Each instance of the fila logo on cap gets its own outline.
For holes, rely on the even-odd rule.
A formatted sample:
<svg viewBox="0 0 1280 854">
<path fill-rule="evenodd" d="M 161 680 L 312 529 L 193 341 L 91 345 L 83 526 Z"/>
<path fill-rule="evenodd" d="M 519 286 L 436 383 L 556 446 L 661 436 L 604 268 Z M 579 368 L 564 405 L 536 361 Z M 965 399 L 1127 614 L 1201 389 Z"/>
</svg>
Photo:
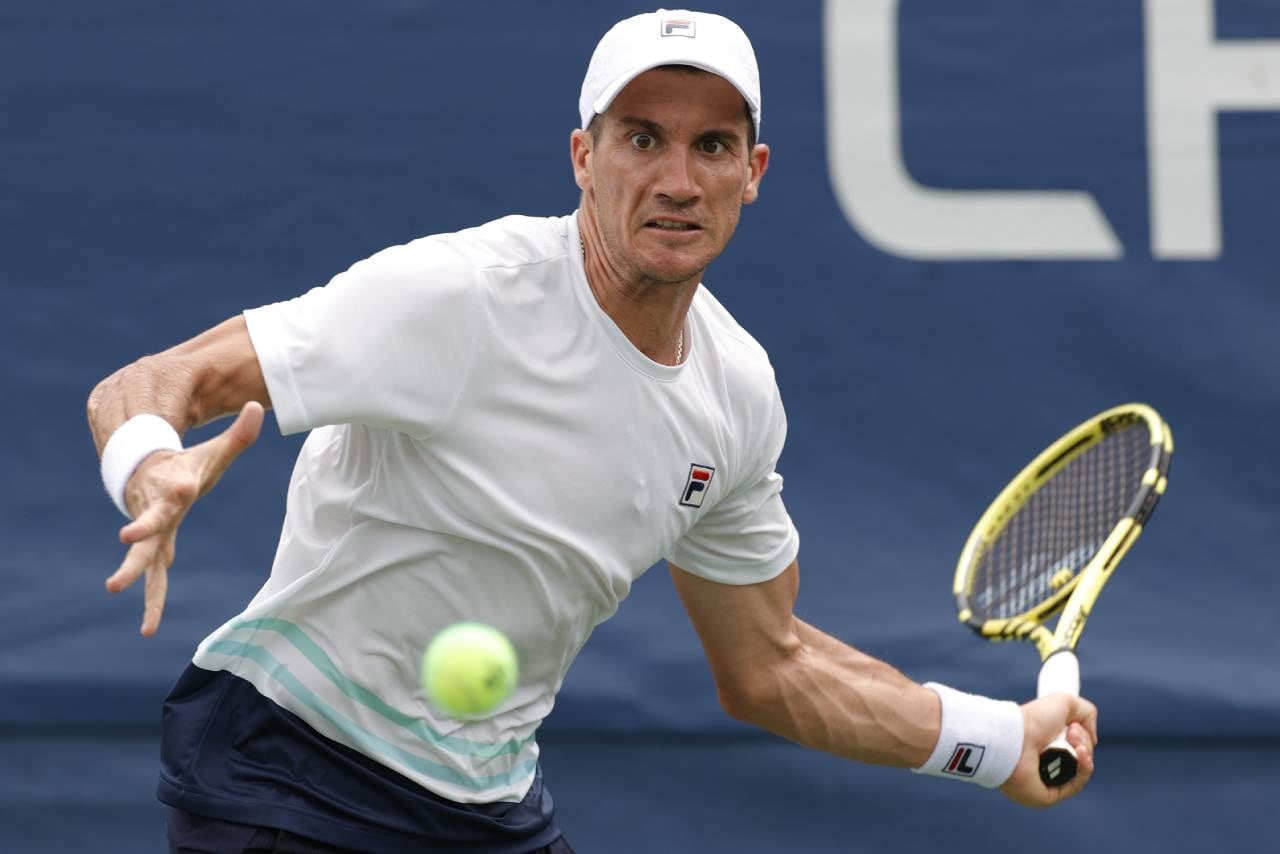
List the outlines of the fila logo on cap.
<svg viewBox="0 0 1280 854">
<path fill-rule="evenodd" d="M 686 19 L 662 19 L 660 35 L 663 37 L 668 37 L 677 36 L 691 38 L 696 38 L 696 22 Z"/>
<path fill-rule="evenodd" d="M 965 777 L 973 777 L 977 772 L 983 758 L 985 750 L 983 746 L 961 743 L 957 746 L 950 759 L 941 771 L 946 774 Z"/>
<path fill-rule="evenodd" d="M 702 506 L 706 493 L 715 471 L 714 467 L 692 464 L 688 477 L 679 505 L 698 508 Z"/>
</svg>

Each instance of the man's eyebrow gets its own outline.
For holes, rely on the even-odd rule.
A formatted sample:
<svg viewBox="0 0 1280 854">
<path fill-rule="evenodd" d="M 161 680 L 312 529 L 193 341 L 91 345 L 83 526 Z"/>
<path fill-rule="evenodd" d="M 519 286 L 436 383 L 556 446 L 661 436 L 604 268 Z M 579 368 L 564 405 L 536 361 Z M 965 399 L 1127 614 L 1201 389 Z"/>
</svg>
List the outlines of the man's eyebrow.
<svg viewBox="0 0 1280 854">
<path fill-rule="evenodd" d="M 652 132 L 659 133 L 665 129 L 661 125 L 649 119 L 632 116 L 624 116 L 617 119 L 619 123 L 633 126 L 637 126 Z"/>
<path fill-rule="evenodd" d="M 724 128 L 712 128 L 705 131 L 698 138 L 705 139 L 716 138 L 736 142 L 740 142 L 744 140 L 744 135 L 742 131 L 736 128 L 730 127 Z"/>
<path fill-rule="evenodd" d="M 705 130 L 698 135 L 698 139 L 707 139 L 716 138 L 740 142 L 744 140 L 744 133 L 739 129 L 730 126 L 722 128 L 710 128 Z M 617 119 L 618 123 L 640 128 L 646 131 L 660 135 L 664 134 L 665 128 L 653 120 L 635 116 L 622 116 Z"/>
</svg>

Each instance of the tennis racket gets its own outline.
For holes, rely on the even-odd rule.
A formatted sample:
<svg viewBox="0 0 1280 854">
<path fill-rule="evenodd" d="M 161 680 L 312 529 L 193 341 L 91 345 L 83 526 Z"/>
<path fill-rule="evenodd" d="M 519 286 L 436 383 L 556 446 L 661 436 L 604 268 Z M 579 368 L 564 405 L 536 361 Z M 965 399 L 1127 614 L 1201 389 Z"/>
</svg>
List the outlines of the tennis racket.
<svg viewBox="0 0 1280 854">
<path fill-rule="evenodd" d="M 1079 695 L 1079 665 L 1074 651 L 1091 610 L 1110 575 L 1141 532 L 1165 487 L 1173 443 L 1170 429 L 1155 410 L 1143 404 L 1127 404 L 1102 412 L 1070 431 L 1042 452 L 1006 486 L 976 524 L 961 553 L 953 585 L 960 621 L 992 641 L 1029 640 L 1036 645 L 1042 660 L 1036 696 L 1058 692 Z M 1040 754 L 1040 777 L 1047 786 L 1062 786 L 1075 776 L 1079 763 L 1064 731 Z M 1044 623 L 1060 611 L 1061 615 L 1053 632 Z"/>
</svg>

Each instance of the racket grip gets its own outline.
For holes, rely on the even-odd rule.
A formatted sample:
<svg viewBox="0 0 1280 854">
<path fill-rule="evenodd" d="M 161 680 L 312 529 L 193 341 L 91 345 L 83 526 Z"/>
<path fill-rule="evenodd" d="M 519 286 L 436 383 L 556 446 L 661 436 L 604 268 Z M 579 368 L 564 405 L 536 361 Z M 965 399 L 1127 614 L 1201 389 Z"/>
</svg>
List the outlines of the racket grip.
<svg viewBox="0 0 1280 854">
<path fill-rule="evenodd" d="M 1053 693 L 1066 693 L 1078 697 L 1080 692 L 1079 660 L 1071 650 L 1063 649 L 1052 654 L 1043 664 L 1038 677 L 1037 697 L 1041 698 Z M 1065 728 L 1040 754 L 1039 771 L 1042 782 L 1048 787 L 1058 787 L 1066 784 L 1077 774 L 1078 760 L 1074 749 L 1067 740 Z"/>
</svg>

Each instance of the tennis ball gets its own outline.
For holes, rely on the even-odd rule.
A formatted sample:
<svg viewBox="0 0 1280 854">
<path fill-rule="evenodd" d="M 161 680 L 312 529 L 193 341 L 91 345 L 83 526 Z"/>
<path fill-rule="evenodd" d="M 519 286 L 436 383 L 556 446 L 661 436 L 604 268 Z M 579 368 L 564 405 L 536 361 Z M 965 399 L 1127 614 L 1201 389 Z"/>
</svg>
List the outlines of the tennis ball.
<svg viewBox="0 0 1280 854">
<path fill-rule="evenodd" d="M 517 655 L 511 643 L 500 631 L 481 623 L 466 622 L 453 625 L 441 631 L 430 643 L 424 653 L 421 665 L 421 683 L 426 696 L 446 713 L 463 718 L 480 716 L 492 709 L 509 695 L 517 682 L 518 668 Z"/>
</svg>

